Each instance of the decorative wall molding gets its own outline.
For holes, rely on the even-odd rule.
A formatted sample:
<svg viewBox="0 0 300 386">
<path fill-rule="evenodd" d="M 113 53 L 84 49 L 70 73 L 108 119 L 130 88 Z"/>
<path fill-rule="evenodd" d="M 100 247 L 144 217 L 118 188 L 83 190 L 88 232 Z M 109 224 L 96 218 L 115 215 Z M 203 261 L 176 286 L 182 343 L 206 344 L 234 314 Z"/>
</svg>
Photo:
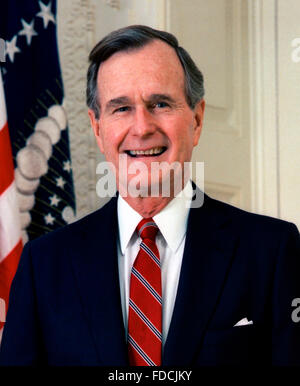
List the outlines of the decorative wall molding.
<svg viewBox="0 0 300 386">
<path fill-rule="evenodd" d="M 111 7 L 116 9 L 120 9 L 120 0 L 106 0 L 106 5 L 107 5 Z"/>
<path fill-rule="evenodd" d="M 65 90 L 65 98 L 64 105 L 67 110 L 69 130 L 71 151 L 77 210 L 77 219 L 94 210 L 96 206 L 95 182 L 96 176 L 96 146 L 92 130 L 90 127 L 85 100 L 86 74 L 88 63 L 88 55 L 94 41 L 95 21 L 95 13 L 92 5 L 89 0 L 60 0 L 58 3 L 58 37 L 62 70 Z"/>
<path fill-rule="evenodd" d="M 162 30 L 169 31 L 170 33 L 170 1 L 172 0 L 158 0 L 158 2 L 157 23 L 156 28 Z"/>
<path fill-rule="evenodd" d="M 277 19 L 277 0 L 266 0 L 256 1 L 248 0 L 249 44 L 250 111 L 251 155 L 251 182 L 252 210 L 256 212 L 271 215 L 276 217 L 280 217 L 279 176 L 279 143 L 278 138 L 279 134 L 278 119 L 278 75 L 277 52 L 277 30 L 278 26 Z"/>
<path fill-rule="evenodd" d="M 228 30 L 224 31 L 226 35 L 226 49 L 227 55 L 225 65 L 227 69 L 227 74 L 226 78 L 227 82 L 227 87 L 228 101 L 226 107 L 215 106 L 208 103 L 206 107 L 206 120 L 210 131 L 217 132 L 227 135 L 227 134 L 240 137 L 242 136 L 243 124 L 243 99 L 242 94 L 243 86 L 242 57 L 243 57 L 242 52 L 244 42 L 242 30 L 242 1 L 230 1 L 226 2 L 226 23 Z"/>
</svg>

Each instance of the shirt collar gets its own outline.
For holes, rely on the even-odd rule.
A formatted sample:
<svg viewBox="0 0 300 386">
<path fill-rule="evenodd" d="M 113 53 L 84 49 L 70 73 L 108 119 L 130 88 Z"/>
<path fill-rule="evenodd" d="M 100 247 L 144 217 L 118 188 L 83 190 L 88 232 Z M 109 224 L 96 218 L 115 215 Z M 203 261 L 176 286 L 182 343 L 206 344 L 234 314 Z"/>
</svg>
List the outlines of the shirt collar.
<svg viewBox="0 0 300 386">
<path fill-rule="evenodd" d="M 186 233 L 188 217 L 190 207 L 191 199 L 193 192 L 191 182 L 190 180 L 181 192 L 164 208 L 157 215 L 153 216 L 153 219 L 156 223 L 161 233 L 171 250 L 175 253 L 180 245 Z M 119 195 L 118 198 L 118 214 L 119 236 L 121 250 L 123 254 L 138 224 L 143 217 L 137 212 Z"/>
</svg>

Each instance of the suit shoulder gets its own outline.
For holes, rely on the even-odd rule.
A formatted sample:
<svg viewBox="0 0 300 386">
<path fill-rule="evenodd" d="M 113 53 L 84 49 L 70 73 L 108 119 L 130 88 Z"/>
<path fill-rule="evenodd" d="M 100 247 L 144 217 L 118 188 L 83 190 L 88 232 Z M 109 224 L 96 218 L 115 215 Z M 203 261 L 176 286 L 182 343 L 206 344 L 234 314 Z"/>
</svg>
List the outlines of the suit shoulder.
<svg viewBox="0 0 300 386">
<path fill-rule="evenodd" d="M 55 244 L 60 245 L 68 243 L 73 241 L 80 235 L 85 232 L 87 232 L 91 229 L 99 229 L 99 232 L 101 232 L 101 228 L 105 223 L 107 218 L 111 218 L 116 212 L 116 198 L 112 198 L 109 202 L 99 209 L 83 217 L 72 223 L 55 230 L 35 239 L 29 243 L 32 248 L 36 248 L 47 247 Z"/>
<path fill-rule="evenodd" d="M 226 218 L 230 219 L 236 227 L 249 230 L 251 233 L 252 231 L 259 232 L 281 232 L 279 233 L 292 231 L 298 233 L 299 232 L 295 224 L 284 220 L 269 216 L 250 212 L 236 207 L 232 205 L 223 202 L 209 197 L 208 200 L 210 206 L 213 207 L 216 213 L 221 213 Z"/>
</svg>

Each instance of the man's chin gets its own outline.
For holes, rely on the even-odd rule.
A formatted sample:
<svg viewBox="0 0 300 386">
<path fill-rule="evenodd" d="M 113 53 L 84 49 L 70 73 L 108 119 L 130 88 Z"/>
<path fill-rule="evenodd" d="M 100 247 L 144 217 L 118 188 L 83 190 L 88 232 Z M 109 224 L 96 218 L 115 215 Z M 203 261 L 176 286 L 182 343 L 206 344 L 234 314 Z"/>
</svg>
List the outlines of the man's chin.
<svg viewBox="0 0 300 386">
<path fill-rule="evenodd" d="M 134 198 L 138 197 L 142 198 L 149 197 L 159 197 L 159 193 L 155 193 L 161 191 L 159 190 L 162 183 L 158 182 L 150 183 L 151 182 L 140 183 L 142 182 L 135 180 L 137 179 L 128 179 L 127 183 L 121 179 L 119 182 L 119 193 L 124 197 L 130 197 Z"/>
</svg>

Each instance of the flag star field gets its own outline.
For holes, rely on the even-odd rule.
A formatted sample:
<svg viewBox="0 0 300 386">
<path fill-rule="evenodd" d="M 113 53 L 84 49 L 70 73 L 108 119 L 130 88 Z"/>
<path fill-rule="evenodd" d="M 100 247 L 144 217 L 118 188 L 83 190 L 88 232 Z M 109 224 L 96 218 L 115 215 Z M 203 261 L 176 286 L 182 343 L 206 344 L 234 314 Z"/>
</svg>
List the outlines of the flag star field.
<svg viewBox="0 0 300 386">
<path fill-rule="evenodd" d="M 75 202 L 67 120 L 66 112 L 63 105 L 64 94 L 58 52 L 56 30 L 56 1 L 19 0 L 6 0 L 1 2 L 0 25 L 0 37 L 6 41 L 5 48 L 6 53 L 5 62 L 1 64 L 8 123 L 15 173 L 15 178 L 21 223 L 23 241 L 31 240 L 68 223 L 75 220 Z"/>
</svg>

